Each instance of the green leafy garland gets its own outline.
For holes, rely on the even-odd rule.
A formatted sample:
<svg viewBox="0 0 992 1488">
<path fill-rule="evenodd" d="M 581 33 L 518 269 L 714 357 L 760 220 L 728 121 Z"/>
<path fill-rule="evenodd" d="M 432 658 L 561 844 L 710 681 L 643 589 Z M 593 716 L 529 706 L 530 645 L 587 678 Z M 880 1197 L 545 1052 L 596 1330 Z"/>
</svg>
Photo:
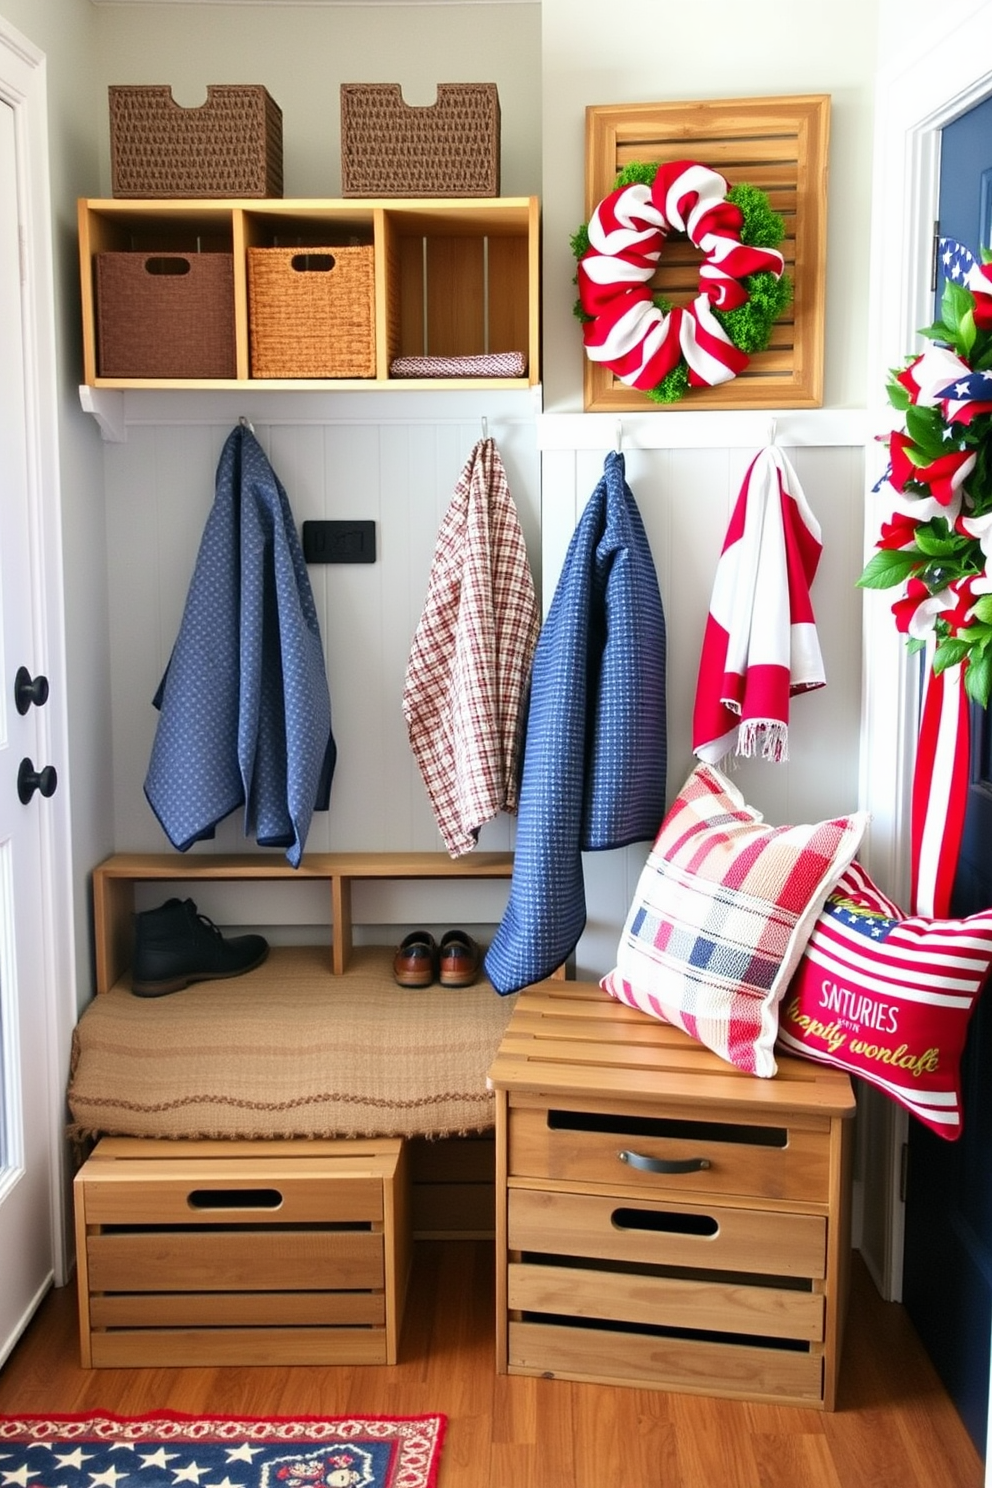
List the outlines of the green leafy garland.
<svg viewBox="0 0 992 1488">
<path fill-rule="evenodd" d="M 793 283 L 785 272 L 779 278 L 766 270 L 744 277 L 741 282 L 749 296 L 748 301 L 737 308 L 724 312 L 713 312 L 734 345 L 750 357 L 769 345 L 773 324 L 792 302 Z M 744 217 L 739 238 L 745 245 L 777 249 L 785 236 L 784 218 L 772 209 L 765 192 L 747 183 L 742 183 L 728 189 L 726 200 L 737 206 Z M 679 401 L 689 392 L 688 368 L 682 360 L 645 396 L 662 405 Z M 652 185 L 658 169 L 657 163 L 631 162 L 614 178 L 613 191 L 633 184 Z M 584 223 L 569 240 L 573 255 L 577 262 L 589 248 L 588 223 Z M 657 308 L 666 315 L 674 306 L 660 294 L 652 297 Z M 577 299 L 573 312 L 581 322 L 590 320 Z"/>
</svg>

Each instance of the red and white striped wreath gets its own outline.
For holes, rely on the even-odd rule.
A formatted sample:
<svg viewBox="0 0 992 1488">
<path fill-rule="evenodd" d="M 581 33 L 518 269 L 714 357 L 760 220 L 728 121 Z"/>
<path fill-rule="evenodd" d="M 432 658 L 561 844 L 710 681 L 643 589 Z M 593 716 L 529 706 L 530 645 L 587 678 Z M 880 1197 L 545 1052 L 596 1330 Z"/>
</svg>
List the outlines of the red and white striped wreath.
<svg viewBox="0 0 992 1488">
<path fill-rule="evenodd" d="M 687 363 L 689 386 L 715 386 L 733 379 L 748 365 L 750 357 L 736 345 L 712 311 L 732 311 L 750 298 L 741 280 L 747 275 L 766 270 L 781 278 L 785 259 L 776 249 L 741 242 L 742 211 L 727 199 L 728 182 L 718 172 L 694 161 L 677 161 L 659 166 L 652 184 L 623 184 L 597 205 L 588 224 L 589 247 L 579 260 L 577 276 L 586 353 L 592 361 L 605 364 L 623 383 L 643 391 L 653 390 L 682 359 Z M 668 235 L 682 231 L 704 255 L 699 271 L 700 292 L 689 306 L 660 309 L 649 285 Z"/>
</svg>

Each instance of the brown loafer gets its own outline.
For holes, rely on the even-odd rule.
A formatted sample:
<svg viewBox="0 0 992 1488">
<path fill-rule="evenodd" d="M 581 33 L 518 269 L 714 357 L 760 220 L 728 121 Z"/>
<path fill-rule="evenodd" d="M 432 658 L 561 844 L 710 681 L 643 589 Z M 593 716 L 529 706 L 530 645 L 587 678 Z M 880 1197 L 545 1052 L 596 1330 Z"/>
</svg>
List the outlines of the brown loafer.
<svg viewBox="0 0 992 1488">
<path fill-rule="evenodd" d="M 481 958 L 479 945 L 462 930 L 449 930 L 442 938 L 439 949 L 439 980 L 441 985 L 449 987 L 462 987 L 470 985 L 477 979 Z"/>
<path fill-rule="evenodd" d="M 416 930 L 407 935 L 396 950 L 393 963 L 394 979 L 400 986 L 414 988 L 429 986 L 436 980 L 438 964 L 438 947 L 432 935 L 425 930 Z"/>
</svg>

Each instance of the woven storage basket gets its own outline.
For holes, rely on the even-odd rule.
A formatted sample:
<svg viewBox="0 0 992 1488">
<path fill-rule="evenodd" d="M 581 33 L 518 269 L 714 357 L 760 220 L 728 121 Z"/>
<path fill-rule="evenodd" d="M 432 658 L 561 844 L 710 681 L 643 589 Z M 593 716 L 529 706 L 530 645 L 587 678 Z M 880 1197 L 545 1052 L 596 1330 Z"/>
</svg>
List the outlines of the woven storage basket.
<svg viewBox="0 0 992 1488">
<path fill-rule="evenodd" d="M 107 252 L 95 256 L 95 283 L 97 318 L 97 372 L 101 377 L 194 378 L 234 378 L 236 374 L 233 255 L 221 253 L 165 253 Z M 154 272 L 164 264 L 187 265 L 181 273 Z"/>
<path fill-rule="evenodd" d="M 112 195 L 121 198 L 281 197 L 283 192 L 282 111 L 262 85 L 209 85 L 205 104 L 186 109 L 175 102 L 169 86 L 112 86 L 108 88 L 110 110 Z"/>
<path fill-rule="evenodd" d="M 342 159 L 342 192 L 343 196 L 446 197 L 496 197 L 500 187 L 500 109 L 496 84 L 437 84 L 437 102 L 421 107 L 405 104 L 399 84 L 344 84 L 340 87 Z"/>
<path fill-rule="evenodd" d="M 312 248 L 248 248 L 249 317 L 251 372 L 253 378 L 374 378 L 375 372 L 374 295 L 374 249 L 370 246 Z"/>
</svg>

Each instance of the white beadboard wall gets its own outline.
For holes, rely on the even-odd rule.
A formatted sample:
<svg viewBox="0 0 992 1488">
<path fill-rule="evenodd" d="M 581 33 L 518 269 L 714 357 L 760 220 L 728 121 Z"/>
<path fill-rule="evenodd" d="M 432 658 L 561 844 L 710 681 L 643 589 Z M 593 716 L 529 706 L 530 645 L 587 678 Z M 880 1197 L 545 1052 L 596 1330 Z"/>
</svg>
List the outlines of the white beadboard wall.
<svg viewBox="0 0 992 1488">
<path fill-rule="evenodd" d="M 309 850 L 443 850 L 408 743 L 401 708 L 404 667 L 424 599 L 436 535 L 459 473 L 484 426 L 501 449 L 543 603 L 550 600 L 573 527 L 597 482 L 617 431 L 624 449 L 628 480 L 644 519 L 659 577 L 668 633 L 668 797 L 691 771 L 691 715 L 701 639 L 716 565 L 729 517 L 749 461 L 772 431 L 768 416 L 647 415 L 624 419 L 539 413 L 533 394 L 253 394 L 125 394 L 123 441 L 105 445 L 109 543 L 116 849 L 163 852 L 169 847 L 141 789 L 158 715 L 150 703 L 176 637 L 224 440 L 242 412 L 250 419 L 288 495 L 299 528 L 306 519 L 372 519 L 376 522 L 377 564 L 310 567 L 327 658 L 338 762 L 329 812 L 314 815 Z M 733 773 L 738 785 L 770 821 L 811 820 L 857 806 L 862 596 L 854 584 L 863 562 L 864 459 L 860 416 L 818 413 L 782 421 L 779 435 L 822 528 L 824 551 L 813 597 L 829 683 L 794 702 L 790 761 L 778 767 L 748 760 Z M 503 913 L 505 886 L 357 885 L 355 913 L 360 938 L 391 940 L 405 926 L 472 927 L 484 938 Z M 319 885 L 196 886 L 197 905 L 225 927 L 262 926 L 274 940 L 305 939 L 327 927 L 330 909 Z M 575 956 L 577 975 L 596 978 L 611 966 L 618 937 L 647 849 L 645 845 L 585 857 L 588 924 Z M 195 853 L 254 850 L 235 814 Z M 514 821 L 504 815 L 482 831 L 480 848 L 513 849 Z M 151 887 L 139 902 L 159 903 L 161 891 Z"/>
<path fill-rule="evenodd" d="M 772 822 L 816 820 L 857 808 L 861 678 L 861 595 L 854 585 L 863 563 L 864 453 L 859 415 L 817 414 L 780 419 L 777 439 L 789 457 L 821 527 L 824 551 L 812 593 L 828 686 L 794 700 L 790 730 L 790 761 L 776 765 L 751 760 L 725 767 L 750 802 Z M 717 563 L 733 505 L 750 461 L 771 432 L 768 416 L 738 414 L 727 420 L 672 414 L 626 417 L 619 428 L 628 482 L 644 521 L 659 579 L 667 632 L 668 798 L 676 793 L 692 769 L 691 720 L 701 642 Z M 548 415 L 542 422 L 544 590 L 550 596 L 575 522 L 601 474 L 605 455 L 614 445 L 614 419 Z M 588 921 L 575 956 L 577 976 L 595 979 L 613 965 L 618 937 L 647 852 L 648 844 L 584 857 Z M 789 422 L 805 440 L 801 447 L 789 446 Z M 852 442 L 817 445 L 826 428 L 833 439 Z"/>
<path fill-rule="evenodd" d="M 288 495 L 298 529 L 309 519 L 374 520 L 378 557 L 374 565 L 316 565 L 309 568 L 324 642 L 338 759 L 328 813 L 315 813 L 306 846 L 311 851 L 444 850 L 409 744 L 401 707 L 405 665 L 426 592 L 437 533 L 461 469 L 485 428 L 498 445 L 535 569 L 540 548 L 539 464 L 531 393 L 495 390 L 484 395 L 400 393 L 237 395 L 128 394 L 125 441 L 105 445 L 109 537 L 116 848 L 121 851 L 170 851 L 169 843 L 144 799 L 143 782 L 158 717 L 151 702 L 175 640 L 205 520 L 213 498 L 215 469 L 224 440 L 242 413 L 249 419 Z M 414 885 L 356 885 L 355 923 L 487 926 L 501 917 L 506 887 L 481 883 L 435 889 Z M 306 938 L 329 920 L 329 905 L 319 884 L 241 886 L 197 885 L 197 905 L 223 926 L 261 924 L 274 939 Z M 255 851 L 239 812 L 220 824 L 214 843 L 197 845 L 193 853 Z M 507 851 L 513 844 L 513 821 L 504 815 L 482 829 L 480 848 Z M 161 889 L 142 891 L 142 904 L 161 902 Z"/>
</svg>

